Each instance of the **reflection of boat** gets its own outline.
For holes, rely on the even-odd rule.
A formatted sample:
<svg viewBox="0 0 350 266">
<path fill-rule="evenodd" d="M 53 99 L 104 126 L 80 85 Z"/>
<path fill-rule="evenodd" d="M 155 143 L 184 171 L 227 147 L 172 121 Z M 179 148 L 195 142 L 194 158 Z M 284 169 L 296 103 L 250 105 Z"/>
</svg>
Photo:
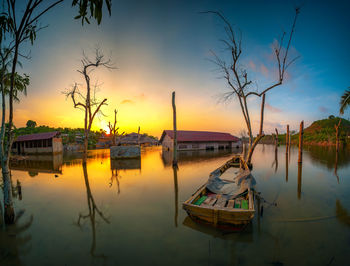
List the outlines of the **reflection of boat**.
<svg viewBox="0 0 350 266">
<path fill-rule="evenodd" d="M 251 174 L 247 165 L 243 159 L 239 156 L 237 156 L 227 162 L 222 166 L 211 173 L 208 182 L 198 189 L 188 200 L 183 203 L 183 207 L 191 218 L 203 220 L 215 226 L 222 224 L 231 224 L 236 225 L 249 223 L 254 216 L 255 211 L 254 206 L 253 193 L 251 188 L 255 181 Z M 234 178 L 229 180 L 220 178 L 225 171 L 232 167 L 236 167 L 237 170 L 234 174 Z"/>
<path fill-rule="evenodd" d="M 238 225 L 234 226 L 220 225 L 217 227 L 208 226 L 208 224 L 203 223 L 202 224 L 200 220 L 194 220 L 188 216 L 183 220 L 183 225 L 196 231 L 198 231 L 205 234 L 210 235 L 216 238 L 225 239 L 229 239 L 233 237 L 236 238 L 237 234 L 233 234 L 235 233 L 242 232 L 248 233 L 244 235 L 244 237 L 239 237 L 239 242 L 252 242 L 252 233 L 251 235 L 252 229 L 251 223 L 250 223 L 246 225 Z"/>
</svg>

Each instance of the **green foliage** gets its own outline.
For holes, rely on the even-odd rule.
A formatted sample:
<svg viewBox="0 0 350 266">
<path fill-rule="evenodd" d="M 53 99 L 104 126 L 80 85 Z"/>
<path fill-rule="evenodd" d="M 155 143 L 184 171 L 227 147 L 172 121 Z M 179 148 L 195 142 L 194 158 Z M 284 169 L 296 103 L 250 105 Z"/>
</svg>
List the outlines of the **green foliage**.
<svg viewBox="0 0 350 266">
<path fill-rule="evenodd" d="M 350 90 L 346 90 L 342 96 L 341 95 L 340 107 L 340 111 L 339 111 L 342 116 L 344 114 L 344 112 L 350 104 Z"/>
<path fill-rule="evenodd" d="M 89 18 L 87 17 L 96 19 L 97 23 L 100 24 L 102 19 L 102 14 L 103 4 L 105 1 L 109 15 L 111 15 L 111 8 L 112 0 L 73 0 L 72 2 L 72 6 L 79 6 L 79 14 L 74 18 L 77 19 L 81 19 L 82 25 L 83 25 L 85 21 L 86 23 L 90 24 Z M 90 13 L 90 15 L 88 15 L 88 10 Z"/>
<path fill-rule="evenodd" d="M 336 134 L 335 125 L 338 125 L 339 119 L 341 119 L 341 122 L 339 136 L 341 143 L 347 144 L 348 140 L 347 136 L 350 136 L 350 121 L 339 117 L 334 117 L 334 119 L 331 115 L 328 119 L 324 119 L 315 121 L 308 127 L 304 129 L 304 133 L 303 138 L 305 144 L 331 144 L 336 142 Z M 299 132 L 292 131 L 291 136 L 291 143 L 298 144 L 299 142 Z M 267 135 L 263 138 L 261 143 L 274 143 L 274 136 L 270 135 Z M 278 139 L 278 144 L 286 144 L 286 134 L 279 134 Z"/>
<path fill-rule="evenodd" d="M 35 128 L 37 124 L 36 122 L 32 120 L 28 120 L 26 124 L 27 127 L 31 128 Z"/>
</svg>

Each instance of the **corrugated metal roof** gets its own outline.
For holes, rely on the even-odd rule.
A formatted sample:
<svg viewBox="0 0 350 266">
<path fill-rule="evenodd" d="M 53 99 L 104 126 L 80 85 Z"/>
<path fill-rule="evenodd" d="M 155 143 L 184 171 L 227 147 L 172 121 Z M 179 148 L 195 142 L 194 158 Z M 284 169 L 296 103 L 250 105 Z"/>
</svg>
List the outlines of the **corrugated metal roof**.
<svg viewBox="0 0 350 266">
<path fill-rule="evenodd" d="M 40 140 L 45 139 L 50 139 L 59 135 L 61 133 L 57 131 L 52 131 L 54 132 L 48 132 L 33 134 L 18 136 L 15 142 L 24 141 Z"/>
<path fill-rule="evenodd" d="M 215 132 L 199 131 L 192 131 L 178 130 L 177 133 L 177 141 L 180 142 L 198 142 L 225 141 L 231 141 L 235 142 L 240 140 L 236 137 L 228 133 Z M 160 142 L 162 142 L 165 135 L 168 135 L 172 140 L 173 138 L 173 130 L 164 130 L 162 136 L 160 140 Z"/>
</svg>

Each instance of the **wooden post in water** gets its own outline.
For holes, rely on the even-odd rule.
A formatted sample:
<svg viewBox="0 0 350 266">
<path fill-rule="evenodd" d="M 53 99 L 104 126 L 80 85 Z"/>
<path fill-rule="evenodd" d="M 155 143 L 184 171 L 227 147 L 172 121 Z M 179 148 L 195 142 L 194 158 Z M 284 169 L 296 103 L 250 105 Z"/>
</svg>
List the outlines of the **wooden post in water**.
<svg viewBox="0 0 350 266">
<path fill-rule="evenodd" d="M 275 129 L 276 134 L 275 139 L 275 149 L 277 149 L 278 143 L 278 131 L 276 127 Z"/>
<path fill-rule="evenodd" d="M 173 145 L 173 166 L 177 166 L 177 134 L 176 117 L 176 113 L 175 96 L 175 91 L 173 91 L 172 94 L 172 99 L 173 117 L 173 132 L 174 136 Z"/>
<path fill-rule="evenodd" d="M 140 125 L 138 128 L 138 145 L 140 145 Z"/>
<path fill-rule="evenodd" d="M 301 121 L 300 125 L 299 138 L 299 148 L 298 163 L 302 163 L 302 157 L 303 141 L 303 135 L 304 121 Z"/>
<path fill-rule="evenodd" d="M 286 138 L 286 153 L 288 153 L 289 141 L 289 125 L 287 125 Z"/>
</svg>

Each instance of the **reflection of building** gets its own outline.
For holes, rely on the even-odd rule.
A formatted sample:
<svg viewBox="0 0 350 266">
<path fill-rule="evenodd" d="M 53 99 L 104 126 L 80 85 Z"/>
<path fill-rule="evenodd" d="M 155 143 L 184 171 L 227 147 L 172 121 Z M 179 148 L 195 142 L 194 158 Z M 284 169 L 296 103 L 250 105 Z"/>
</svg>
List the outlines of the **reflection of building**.
<svg viewBox="0 0 350 266">
<path fill-rule="evenodd" d="M 52 155 L 31 155 L 27 158 L 23 160 L 11 160 L 10 163 L 10 168 L 11 170 L 15 170 L 28 171 L 31 176 L 35 176 L 39 173 L 62 173 L 63 156 L 62 152 L 58 154 Z"/>
<path fill-rule="evenodd" d="M 221 157 L 226 157 L 233 154 L 241 153 L 243 151 L 240 149 L 236 149 L 232 150 L 202 150 L 184 151 L 180 151 L 177 153 L 178 159 L 177 157 L 178 163 L 182 164 L 187 163 L 197 162 L 210 160 L 214 159 L 214 160 Z M 173 153 L 172 151 L 168 151 L 163 149 L 161 157 L 163 162 L 164 166 L 170 166 L 172 165 L 173 157 Z"/>
<path fill-rule="evenodd" d="M 62 153 L 63 149 L 62 140 L 60 136 L 60 132 L 55 131 L 53 132 L 48 132 L 35 134 L 25 135 L 19 136 L 14 142 L 12 146 L 12 153 L 23 154 L 35 154 L 44 153 L 51 154 Z"/>
<path fill-rule="evenodd" d="M 240 139 L 228 133 L 213 132 L 199 131 L 185 131 L 181 130 L 177 132 L 177 136 L 178 150 L 205 150 L 222 149 L 226 149 L 237 148 L 242 146 Z M 164 150 L 172 150 L 174 141 L 174 132 L 171 130 L 164 130 L 161 137 L 160 142 Z"/>
<path fill-rule="evenodd" d="M 120 170 L 137 169 L 141 169 L 141 159 L 139 158 L 135 158 L 137 159 L 125 159 L 119 160 L 111 159 L 110 161 L 110 165 L 112 170 Z"/>
</svg>

